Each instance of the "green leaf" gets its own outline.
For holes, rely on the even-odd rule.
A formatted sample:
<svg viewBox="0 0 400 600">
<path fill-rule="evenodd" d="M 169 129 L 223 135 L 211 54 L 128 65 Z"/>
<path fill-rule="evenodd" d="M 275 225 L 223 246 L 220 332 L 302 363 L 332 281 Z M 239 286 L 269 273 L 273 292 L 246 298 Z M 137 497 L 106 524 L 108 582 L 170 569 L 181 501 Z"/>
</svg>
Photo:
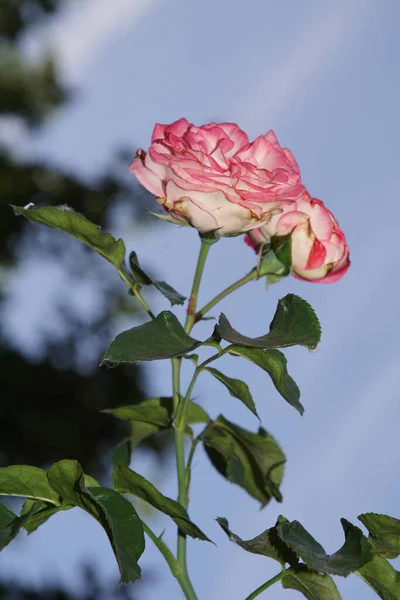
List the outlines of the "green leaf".
<svg viewBox="0 0 400 600">
<path fill-rule="evenodd" d="M 103 410 L 104 413 L 110 414 L 119 419 L 124 420 L 141 421 L 155 425 L 156 425 L 160 428 L 166 428 L 171 427 L 172 418 L 173 402 L 171 397 L 160 397 L 156 398 L 151 398 L 144 401 L 139 404 L 122 406 L 116 408 Z"/>
<path fill-rule="evenodd" d="M 278 350 L 264 350 L 256 348 L 249 348 L 244 346 L 234 345 L 229 348 L 229 354 L 243 357 L 265 370 L 270 376 L 277 390 L 286 401 L 297 410 L 302 415 L 304 412 L 304 406 L 299 402 L 300 395 L 300 391 L 297 385 L 287 372 L 287 360 L 283 353 Z"/>
<path fill-rule="evenodd" d="M 400 553 L 400 520 L 394 518 L 383 514 L 368 513 L 357 516 L 359 519 L 369 531 L 369 540 L 374 549 L 375 553 L 390 559 L 396 558 Z"/>
<path fill-rule="evenodd" d="M 138 258 L 136 252 L 131 252 L 129 256 L 129 261 L 132 272 L 137 282 L 143 285 L 152 285 L 156 287 L 170 302 L 171 306 L 176 305 L 181 305 L 185 302 L 186 298 L 165 282 L 152 280 L 148 274 L 143 271 L 139 264 Z"/>
<path fill-rule="evenodd" d="M 299 566 L 288 570 L 282 581 L 282 586 L 286 589 L 292 589 L 300 592 L 309 600 L 341 600 L 341 597 L 335 584 L 332 578 L 326 574 L 322 575 L 308 570 L 304 565 Z"/>
<path fill-rule="evenodd" d="M 125 245 L 122 239 L 117 240 L 109 233 L 104 233 L 94 224 L 80 214 L 73 211 L 70 207 L 66 206 L 35 208 L 29 206 L 27 207 L 21 207 L 13 206 L 15 213 L 24 216 L 32 222 L 36 222 L 67 233 L 76 238 L 97 252 L 109 261 L 119 270 L 122 268 L 125 256 Z"/>
<path fill-rule="evenodd" d="M 119 566 L 120 574 L 120 583 L 126 583 L 133 582 L 141 577 L 141 569 L 137 563 L 144 550 L 145 544 L 142 523 L 131 503 L 122 496 L 113 490 L 103 487 L 89 488 L 89 492 L 96 502 L 101 508 L 105 517 L 105 521 L 101 523 L 105 529 L 116 557 Z"/>
<path fill-rule="evenodd" d="M 373 550 L 370 544 L 363 534 L 361 530 L 344 519 L 340 519 L 345 533 L 345 542 L 341 548 L 333 555 L 327 555 L 323 548 L 304 528 L 298 521 L 294 521 L 280 524 L 277 528 L 278 534 L 282 541 L 290 547 L 304 562 L 309 568 L 318 572 L 328 574 L 346 576 L 355 571 L 371 560 L 373 556 Z"/>
<path fill-rule="evenodd" d="M 280 516 L 275 527 L 266 530 L 261 534 L 250 540 L 245 541 L 231 531 L 227 519 L 223 518 L 216 518 L 217 522 L 232 542 L 236 543 L 245 550 L 249 552 L 269 557 L 278 561 L 282 566 L 288 563 L 292 566 L 298 562 L 296 554 L 287 546 L 282 541 L 277 534 L 276 525 L 287 521 L 284 517 Z"/>
<path fill-rule="evenodd" d="M 53 515 L 59 512 L 63 508 L 59 506 L 55 507 L 48 503 L 40 501 L 36 501 L 29 499 L 27 499 L 23 506 L 20 514 L 21 520 L 21 524 L 27 532 L 29 534 L 36 530 L 39 526 L 43 524 Z"/>
<path fill-rule="evenodd" d="M 190 401 L 187 414 L 187 423 L 189 424 L 210 423 L 210 418 L 206 411 L 202 407 L 196 403 L 192 401 Z"/>
<path fill-rule="evenodd" d="M 25 465 L 14 465 L 0 469 L 0 495 L 11 496 L 16 496 L 46 501 L 56 505 L 60 504 L 57 493 L 52 488 L 48 481 L 46 472 L 39 468 Z"/>
<path fill-rule="evenodd" d="M 129 466 L 131 457 L 132 448 L 130 438 L 124 440 L 119 444 L 115 448 L 112 457 L 114 467 L 122 465 Z"/>
<path fill-rule="evenodd" d="M 222 373 L 214 368 L 209 367 L 202 370 L 210 372 L 216 379 L 223 383 L 228 390 L 231 396 L 235 397 L 242 401 L 245 405 L 254 415 L 258 417 L 257 411 L 250 391 L 246 383 L 238 379 L 231 378 Z"/>
<path fill-rule="evenodd" d="M 123 406 L 112 409 L 106 409 L 102 411 L 122 420 L 126 420 L 141 421 L 157 425 L 161 428 L 170 428 L 172 423 L 173 413 L 173 399 L 170 397 L 159 397 L 149 399 L 144 401 L 139 404 Z M 210 417 L 202 407 L 194 402 L 190 402 L 187 418 L 188 424 L 201 423 L 206 423 L 210 421 Z"/>
<path fill-rule="evenodd" d="M 215 468 L 230 481 L 244 488 L 248 493 L 259 501 L 262 507 L 266 505 L 272 497 L 279 501 L 283 500 L 278 487 L 282 481 L 285 456 L 274 438 L 261 428 L 254 434 L 226 420 L 223 416 L 219 416 L 217 420 L 209 424 L 199 437 L 203 442 L 208 456 Z"/>
<path fill-rule="evenodd" d="M 114 488 L 119 492 L 131 494 L 142 499 L 158 510 L 171 517 L 183 533 L 192 537 L 206 541 L 210 541 L 208 537 L 191 521 L 187 512 L 179 503 L 165 496 L 160 492 L 148 481 L 142 476 L 125 466 L 119 466 L 114 471 L 112 479 Z"/>
<path fill-rule="evenodd" d="M 0 504 L 0 551 L 2 550 L 15 538 L 19 531 L 21 526 L 20 519 L 14 513 L 10 511 L 2 504 Z"/>
<path fill-rule="evenodd" d="M 119 334 L 113 341 L 101 360 L 101 364 L 116 363 L 131 363 L 141 361 L 148 361 L 165 359 L 185 355 L 202 344 L 188 335 L 174 314 L 169 311 L 163 311 L 155 319 L 144 324 L 130 329 Z"/>
<path fill-rule="evenodd" d="M 144 440 L 151 436 L 156 434 L 165 429 L 156 425 L 142 421 L 132 421 L 132 430 L 130 440 L 131 452 L 136 447 Z"/>
<path fill-rule="evenodd" d="M 392 565 L 384 558 L 379 556 L 375 556 L 372 561 L 356 571 L 356 574 L 362 578 L 376 593 L 382 600 L 400 600 L 400 573 L 392 567 Z"/>
<path fill-rule="evenodd" d="M 29 533 L 35 529 L 48 518 L 52 514 L 59 511 L 61 507 L 55 507 L 41 501 L 29 499 L 24 504 L 23 508 L 19 517 L 7 509 L 4 505 L 0 504 L 0 551 L 10 543 L 16 536 L 23 526 Z M 46 510 L 49 514 L 45 517 L 42 514 L 46 511 L 41 510 L 42 507 L 46 507 Z"/>
<path fill-rule="evenodd" d="M 101 511 L 93 499 L 88 492 L 84 482 L 84 473 L 79 463 L 74 460 L 63 460 L 54 463 L 48 472 L 48 479 L 51 486 L 57 493 L 62 500 L 62 505 L 63 509 L 68 509 L 77 506 L 84 509 L 97 519 L 101 519 Z"/>
<path fill-rule="evenodd" d="M 144 537 L 142 523 L 132 505 L 122 496 L 113 490 L 102 487 L 94 487 L 86 488 L 84 484 L 84 476 L 81 466 L 74 460 L 63 460 L 53 465 L 48 472 L 49 482 L 63 500 L 63 507 L 67 509 L 77 506 L 85 510 L 99 522 L 105 530 L 109 539 L 119 566 L 121 578 L 120 583 L 132 582 L 140 578 L 141 572 L 137 562 L 144 550 Z"/>
<path fill-rule="evenodd" d="M 220 335 L 225 340 L 231 343 L 256 348 L 267 349 L 300 345 L 304 346 L 310 349 L 315 349 L 319 342 L 321 337 L 321 331 L 320 324 L 311 305 L 301 298 L 293 294 L 289 294 L 277 302 L 279 303 L 274 318 L 270 325 L 270 330 L 268 334 L 256 338 L 252 338 L 245 336 L 233 329 L 225 315 L 221 314 L 218 325 Z"/>
<path fill-rule="evenodd" d="M 172 429 L 173 417 L 173 401 L 171 397 L 162 397 L 158 398 L 151 398 L 139 404 L 119 407 L 112 409 L 107 409 L 102 412 L 110 414 L 119 419 L 132 421 L 131 450 L 144 439 L 154 434 L 164 430 Z M 208 423 L 211 419 L 201 406 L 191 401 L 188 409 L 187 420 L 188 425 L 198 423 Z"/>
</svg>

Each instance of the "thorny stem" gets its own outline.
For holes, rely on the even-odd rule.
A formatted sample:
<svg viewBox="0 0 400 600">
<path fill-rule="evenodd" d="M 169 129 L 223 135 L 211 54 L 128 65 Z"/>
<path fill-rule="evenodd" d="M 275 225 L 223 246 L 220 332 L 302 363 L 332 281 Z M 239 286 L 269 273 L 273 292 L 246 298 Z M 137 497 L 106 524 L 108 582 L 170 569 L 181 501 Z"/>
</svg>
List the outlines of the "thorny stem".
<svg viewBox="0 0 400 600">
<path fill-rule="evenodd" d="M 184 439 L 185 428 L 175 428 L 174 436 L 175 440 L 175 447 L 176 463 L 178 483 L 178 501 L 185 509 L 187 505 L 186 488 L 186 475 L 184 445 Z M 171 359 L 172 365 L 173 397 L 174 414 L 176 415 L 178 411 L 181 399 L 180 394 L 180 373 L 181 359 L 177 358 Z M 186 550 L 186 535 L 178 529 L 177 557 L 182 569 L 187 573 Z"/>
<path fill-rule="evenodd" d="M 189 490 L 191 478 L 191 468 L 193 459 L 197 445 L 198 444 L 200 440 L 197 438 L 192 441 L 192 443 L 186 465 L 185 481 L 186 491 L 186 497 L 189 498 Z"/>
<path fill-rule="evenodd" d="M 152 541 L 164 557 L 173 575 L 177 580 L 187 600 L 197 600 L 197 598 L 190 581 L 179 563 L 161 537 L 156 536 L 155 534 L 146 523 L 143 522 L 143 528 L 146 534 Z"/>
<path fill-rule="evenodd" d="M 181 358 L 172 358 L 173 401 L 175 424 L 175 449 L 178 485 L 178 501 L 186 510 L 188 501 L 186 482 L 186 471 L 184 447 L 184 438 L 186 427 L 186 415 L 183 416 L 182 411 L 180 389 L 180 376 Z M 201 238 L 201 244 L 190 296 L 185 325 L 185 331 L 189 334 L 195 322 L 194 318 L 196 310 L 198 292 L 205 263 L 210 247 L 210 242 Z M 178 529 L 177 558 L 178 562 L 184 573 L 187 581 L 191 587 L 187 569 L 186 544 L 186 535 Z M 188 599 L 194 596 L 187 596 Z"/>
</svg>

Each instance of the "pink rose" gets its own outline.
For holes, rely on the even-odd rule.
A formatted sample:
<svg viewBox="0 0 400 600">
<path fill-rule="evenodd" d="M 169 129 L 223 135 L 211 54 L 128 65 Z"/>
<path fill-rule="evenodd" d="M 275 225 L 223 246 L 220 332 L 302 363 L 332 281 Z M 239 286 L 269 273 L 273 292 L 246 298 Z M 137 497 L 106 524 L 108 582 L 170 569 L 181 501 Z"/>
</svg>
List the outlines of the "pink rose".
<svg viewBox="0 0 400 600">
<path fill-rule="evenodd" d="M 223 236 L 235 235 L 246 232 L 267 223 L 273 214 L 280 210 L 282 204 L 295 199 L 304 191 L 298 166 L 291 152 L 279 145 L 275 134 L 271 131 L 249 143 L 248 137 L 235 123 L 212 123 L 199 127 L 190 124 L 183 118 L 169 125 L 156 124 L 153 132 L 151 146 L 147 152 L 139 150 L 129 168 L 144 186 L 157 197 L 158 201 L 169 214 L 167 219 L 180 224 L 191 225 L 203 233 L 214 231 Z"/>
<path fill-rule="evenodd" d="M 298 278 L 314 282 L 325 283 L 335 282 L 345 274 L 350 264 L 349 251 L 344 234 L 332 214 L 321 201 L 313 198 L 306 192 L 289 206 L 283 207 L 283 212 L 272 217 L 269 223 L 256 230 L 251 231 L 246 237 L 246 242 L 258 251 L 261 245 L 270 242 L 272 236 L 283 236 L 291 234 L 292 267 L 293 273 Z"/>
</svg>

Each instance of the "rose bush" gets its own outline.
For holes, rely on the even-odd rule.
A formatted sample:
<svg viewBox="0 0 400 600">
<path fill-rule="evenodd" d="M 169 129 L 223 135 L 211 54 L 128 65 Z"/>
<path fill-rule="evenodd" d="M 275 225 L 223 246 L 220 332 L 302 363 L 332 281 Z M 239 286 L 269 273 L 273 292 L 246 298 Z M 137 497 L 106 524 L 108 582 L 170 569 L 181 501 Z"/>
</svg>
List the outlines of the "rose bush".
<svg viewBox="0 0 400 600">
<path fill-rule="evenodd" d="M 263 244 L 268 244 L 273 236 L 285 236 L 291 234 L 292 271 L 295 276 L 302 279 L 322 283 L 331 283 L 341 278 L 346 272 L 350 264 L 349 251 L 344 234 L 332 214 L 321 201 L 312 197 L 305 191 L 300 197 L 289 205 L 283 207 L 281 213 L 273 216 L 267 224 L 256 230 L 251 231 L 245 238 L 247 243 L 258 251 Z"/>
<path fill-rule="evenodd" d="M 279 213 L 284 205 L 296 199 L 304 190 L 301 180 L 299 168 L 290 150 L 281 147 L 273 131 L 259 137 L 250 143 L 247 136 L 235 123 L 212 123 L 198 127 L 191 124 L 184 118 L 169 125 L 157 124 L 154 129 L 150 149 L 146 152 L 139 150 L 129 168 L 147 190 L 156 195 L 157 200 L 168 213 L 169 220 L 181 224 L 189 224 L 203 233 L 214 231 L 221 236 L 237 235 L 261 226 L 269 221 L 272 215 Z"/>
</svg>

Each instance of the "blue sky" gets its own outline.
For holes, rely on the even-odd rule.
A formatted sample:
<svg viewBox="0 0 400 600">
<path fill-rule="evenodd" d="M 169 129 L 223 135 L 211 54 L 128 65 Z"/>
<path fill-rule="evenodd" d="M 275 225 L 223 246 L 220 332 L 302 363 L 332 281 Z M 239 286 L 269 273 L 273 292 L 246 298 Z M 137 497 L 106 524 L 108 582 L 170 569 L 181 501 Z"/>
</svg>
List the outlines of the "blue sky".
<svg viewBox="0 0 400 600">
<path fill-rule="evenodd" d="M 264 426 L 279 440 L 288 457 L 282 505 L 272 504 L 261 512 L 253 500 L 212 471 L 202 451 L 195 460 L 190 515 L 219 544 L 217 548 L 198 542 L 189 543 L 189 564 L 200 598 L 241 600 L 278 570 L 272 561 L 248 554 L 230 543 L 214 522 L 215 516 L 227 516 L 234 531 L 248 539 L 274 523 L 278 513 L 299 521 L 332 553 L 342 544 L 341 516 L 355 522 L 358 513 L 373 511 L 399 516 L 399 471 L 397 433 L 400 414 L 398 387 L 398 280 L 397 276 L 399 200 L 399 50 L 398 25 L 400 6 L 396 0 L 299 0 L 241 2 L 165 0 L 88 0 L 83 3 L 74 2 L 53 27 L 37 30 L 36 39 L 27 40 L 27 51 L 38 52 L 46 39 L 56 47 L 65 80 L 79 89 L 74 102 L 61 111 L 33 141 L 11 127 L 8 133 L 21 155 L 51 157 L 53 161 L 83 175 L 100 174 L 113 151 L 122 146 L 147 148 L 154 122 L 170 122 L 182 116 L 198 124 L 212 120 L 235 121 L 253 138 L 273 127 L 282 145 L 290 147 L 299 163 L 306 186 L 332 210 L 349 238 L 353 265 L 343 280 L 329 287 L 288 279 L 266 291 L 261 281 L 239 291 L 221 306 L 236 328 L 250 335 L 266 333 L 278 299 L 291 291 L 312 303 L 323 325 L 323 341 L 315 353 L 296 348 L 288 351 L 289 369 L 299 385 L 306 412 L 302 418 L 279 398 L 267 376 L 249 363 L 227 358 L 219 366 L 249 382 Z M 117 577 L 116 566 L 102 530 L 79 510 L 56 516 L 33 536 L 9 547 L 2 555 L 2 572 L 24 572 L 24 577 L 38 582 L 54 575 L 71 584 L 72 567 L 85 557 L 96 558 L 105 576 Z M 188 292 L 199 242 L 195 230 L 157 225 L 143 232 L 122 220 L 113 233 L 124 236 L 129 246 L 182 293 Z M 253 267 L 255 257 L 240 238 L 223 240 L 212 248 L 200 296 L 202 302 Z M 243 426 L 255 429 L 258 421 L 209 377 L 203 376 L 195 390 L 213 417 L 221 412 Z M 157 569 L 157 582 L 141 593 L 143 600 L 180 597 L 178 589 L 149 542 L 142 568 Z M 132 468 L 150 474 L 168 496 L 176 495 L 173 468 L 157 472 L 144 456 Z M 165 394 L 169 385 L 169 363 L 146 364 L 150 394 Z M 336 581 L 344 599 L 366 600 L 376 597 L 356 576 Z M 43 286 L 18 299 L 24 320 L 33 323 Z M 297 592 L 284 591 L 277 584 L 265 598 L 302 598 Z M 156 310 L 168 308 L 162 299 L 150 297 Z M 51 295 L 52 277 L 45 269 L 46 288 Z M 196 335 L 208 332 L 209 323 L 200 325 Z M 153 525 L 161 531 L 164 521 L 160 516 Z"/>
</svg>

